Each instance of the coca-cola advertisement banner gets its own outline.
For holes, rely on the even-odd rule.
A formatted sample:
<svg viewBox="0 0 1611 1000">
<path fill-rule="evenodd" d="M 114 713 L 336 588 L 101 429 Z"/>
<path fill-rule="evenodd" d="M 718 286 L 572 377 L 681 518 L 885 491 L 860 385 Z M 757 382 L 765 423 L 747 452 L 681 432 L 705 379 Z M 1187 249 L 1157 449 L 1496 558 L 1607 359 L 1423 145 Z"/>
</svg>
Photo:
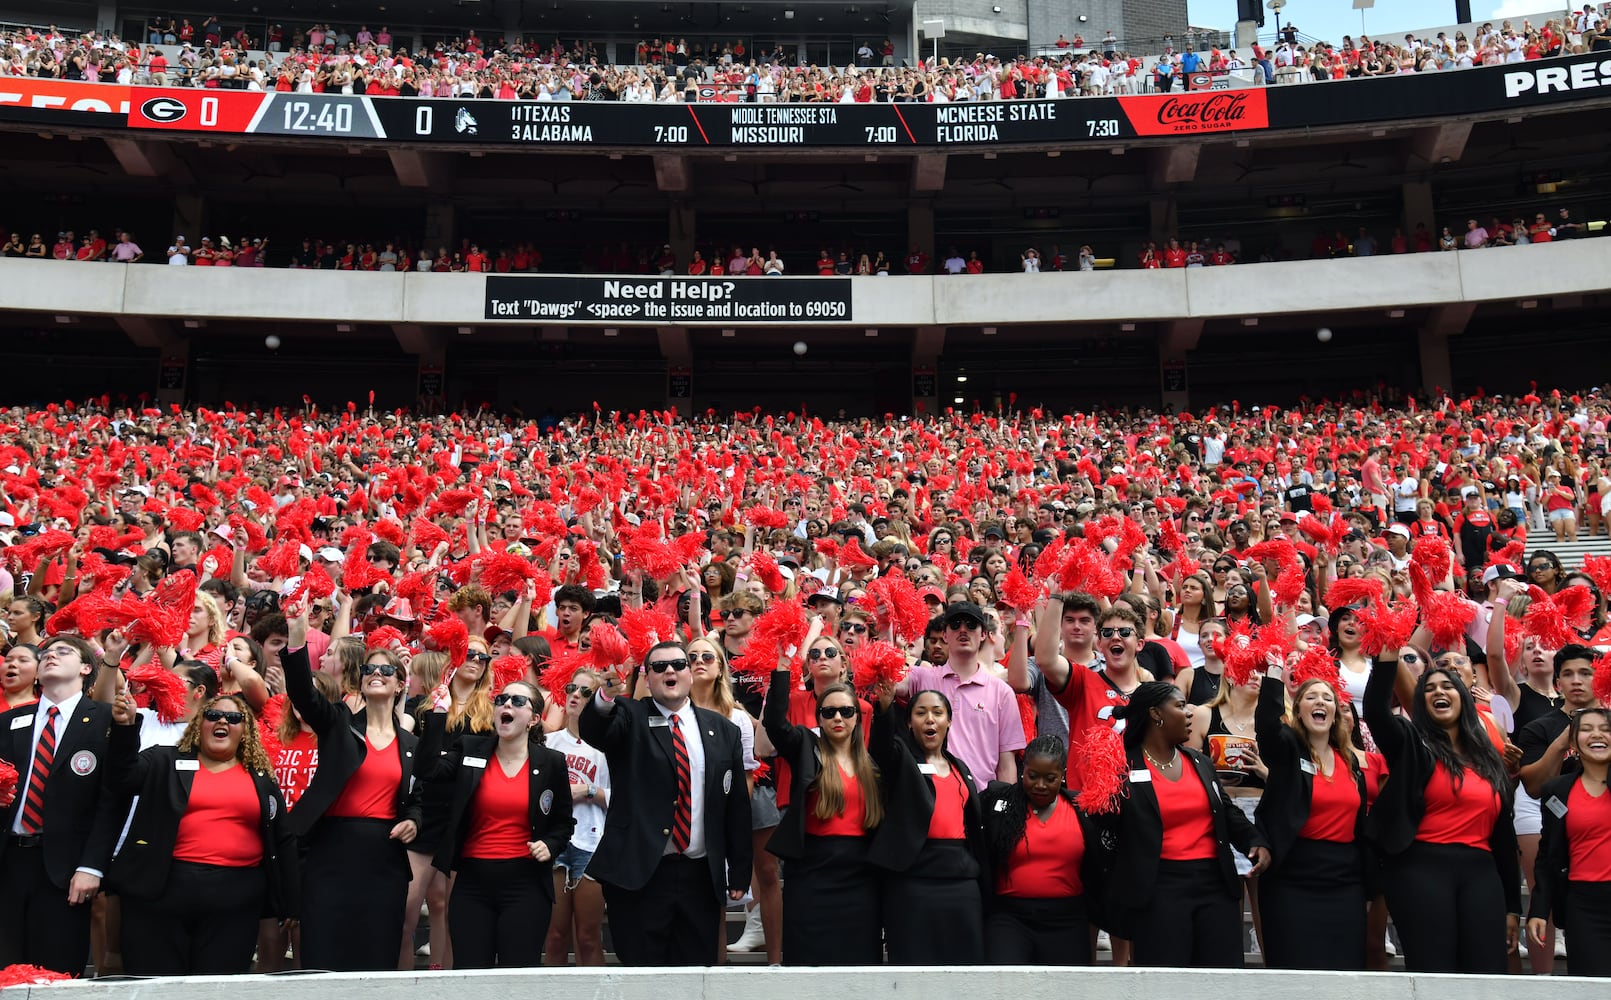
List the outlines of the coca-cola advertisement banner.
<svg viewBox="0 0 1611 1000">
<path fill-rule="evenodd" d="M 259 93 L 208 89 L 135 87 L 0 77 L 0 127 L 65 126 L 82 130 L 139 128 L 181 133 L 289 135 L 329 141 L 378 140 L 443 148 L 494 145 L 552 150 L 593 148 L 665 151 L 708 149 L 771 151 L 823 149 L 978 151 L 1012 146 L 1068 148 L 1151 137 L 1194 136 L 1471 116 L 1508 117 L 1527 107 L 1611 105 L 1611 57 L 1594 54 L 1484 68 L 1267 88 L 1194 89 L 1177 93 L 1072 99 L 935 103 L 826 103 L 795 105 L 710 101 L 668 104 L 431 99 Z"/>
</svg>

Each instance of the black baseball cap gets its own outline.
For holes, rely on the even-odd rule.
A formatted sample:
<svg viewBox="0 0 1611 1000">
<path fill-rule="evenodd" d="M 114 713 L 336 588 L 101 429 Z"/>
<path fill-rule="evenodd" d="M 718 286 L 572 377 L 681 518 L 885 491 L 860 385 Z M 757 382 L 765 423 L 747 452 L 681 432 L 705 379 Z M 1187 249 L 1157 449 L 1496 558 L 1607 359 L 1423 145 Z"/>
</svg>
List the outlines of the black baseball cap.
<svg viewBox="0 0 1611 1000">
<path fill-rule="evenodd" d="M 945 606 L 943 614 L 944 622 L 946 627 L 954 627 L 960 620 L 967 620 L 975 623 L 982 627 L 987 626 L 989 621 L 981 607 L 973 602 L 959 602 Z"/>
</svg>

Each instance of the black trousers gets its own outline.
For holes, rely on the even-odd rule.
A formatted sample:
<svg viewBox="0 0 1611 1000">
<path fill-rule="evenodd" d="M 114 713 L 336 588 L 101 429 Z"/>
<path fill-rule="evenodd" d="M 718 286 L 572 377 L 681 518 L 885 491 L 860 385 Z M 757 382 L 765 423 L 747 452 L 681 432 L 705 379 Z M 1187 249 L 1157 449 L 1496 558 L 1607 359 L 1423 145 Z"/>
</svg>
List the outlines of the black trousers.
<svg viewBox="0 0 1611 1000">
<path fill-rule="evenodd" d="M 1364 882 L 1364 857 L 1359 844 L 1298 839 L 1278 869 L 1259 878 L 1258 895 L 1261 909 L 1266 967 L 1274 969 L 1362 971 L 1365 967 L 1366 892 Z"/>
<path fill-rule="evenodd" d="M 529 859 L 492 860 L 462 859 L 459 863 L 448 908 L 448 927 L 455 969 L 525 968 L 542 966 L 545 939 L 551 916 L 552 865 Z"/>
<path fill-rule="evenodd" d="M 1506 946 L 1506 905 L 1496 863 L 1490 851 L 1465 846 L 1416 842 L 1407 851 L 1387 860 L 1386 898 L 1404 949 L 1405 967 L 1410 972 L 1505 974 L 1509 962 Z"/>
<path fill-rule="evenodd" d="M 162 896 L 148 900 L 122 896 L 121 947 L 127 973 L 137 975 L 243 974 L 249 970 L 258 935 L 266 884 L 264 872 L 260 867 L 236 868 L 173 861 Z"/>
<path fill-rule="evenodd" d="M 996 896 L 984 921 L 986 963 L 993 965 L 1045 965 L 1078 966 L 1091 964 L 1089 919 L 1083 896 L 1037 899 Z"/>
<path fill-rule="evenodd" d="M 1567 938 L 1569 976 L 1611 977 L 1611 883 L 1599 882 L 1571 881 L 1566 895 L 1562 926 L 1569 931 Z"/>
<path fill-rule="evenodd" d="M 1226 894 L 1218 860 L 1161 861 L 1152 897 L 1143 908 L 1129 912 L 1127 926 L 1133 942 L 1133 965 L 1144 967 L 1197 968 L 1240 968 L 1244 965 L 1240 898 Z"/>
<path fill-rule="evenodd" d="M 303 869 L 302 961 L 304 969 L 327 971 L 383 971 L 396 969 L 401 950 L 404 909 L 412 873 L 403 844 L 389 838 L 393 820 L 322 818 L 308 837 Z"/>
<path fill-rule="evenodd" d="M 45 868 L 44 851 L 39 846 L 23 847 L 15 839 L 7 847 L 4 865 L 0 869 L 0 965 L 30 964 L 74 976 L 82 976 L 88 961 L 92 904 L 72 906 L 68 903 L 68 890 L 53 884 Z"/>
<path fill-rule="evenodd" d="M 623 965 L 638 967 L 669 966 L 715 966 L 722 910 L 713 888 L 707 859 L 692 859 L 676 855 L 663 857 L 644 888 L 630 891 L 604 882 L 602 886 L 608 911 L 614 950 Z"/>
</svg>

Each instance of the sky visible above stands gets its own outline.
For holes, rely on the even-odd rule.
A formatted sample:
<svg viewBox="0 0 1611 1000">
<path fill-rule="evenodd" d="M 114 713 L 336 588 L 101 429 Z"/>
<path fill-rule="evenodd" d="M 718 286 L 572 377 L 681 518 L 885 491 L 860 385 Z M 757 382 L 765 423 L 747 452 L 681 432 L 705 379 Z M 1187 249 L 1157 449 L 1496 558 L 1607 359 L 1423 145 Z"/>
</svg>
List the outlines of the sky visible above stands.
<svg viewBox="0 0 1611 1000">
<path fill-rule="evenodd" d="M 1362 33 L 1371 37 L 1401 41 L 1404 34 L 1426 28 L 1450 25 L 1456 21 L 1454 0 L 1376 0 L 1375 6 L 1362 12 L 1352 8 L 1352 0 L 1289 0 L 1281 12 L 1281 24 L 1295 23 L 1303 34 L 1337 43 L 1347 34 L 1356 38 Z M 1521 19 L 1552 8 L 1550 0 L 1471 0 L 1472 15 L 1479 23 L 1487 19 L 1498 23 L 1507 18 L 1515 18 L 1519 29 Z M 1189 22 L 1196 26 L 1229 30 L 1234 27 L 1236 12 L 1235 0 L 1188 0 Z M 1266 8 L 1262 34 L 1274 33 L 1276 21 L 1275 13 Z M 1573 9 L 1580 9 L 1584 0 L 1578 0 Z M 1568 8 L 1563 2 L 1559 10 L 1563 12 Z"/>
</svg>

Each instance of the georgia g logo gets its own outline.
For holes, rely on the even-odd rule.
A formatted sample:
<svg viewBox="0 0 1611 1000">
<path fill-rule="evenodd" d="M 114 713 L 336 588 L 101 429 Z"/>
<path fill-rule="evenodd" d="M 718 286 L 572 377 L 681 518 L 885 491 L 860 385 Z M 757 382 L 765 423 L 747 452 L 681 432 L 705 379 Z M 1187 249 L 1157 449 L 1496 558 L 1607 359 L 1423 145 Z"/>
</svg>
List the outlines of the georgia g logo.
<svg viewBox="0 0 1611 1000">
<path fill-rule="evenodd" d="M 140 113 L 149 121 L 164 124 L 174 123 L 183 119 L 187 112 L 187 107 L 182 101 L 168 97 L 157 97 L 145 101 L 140 107 Z"/>
</svg>

